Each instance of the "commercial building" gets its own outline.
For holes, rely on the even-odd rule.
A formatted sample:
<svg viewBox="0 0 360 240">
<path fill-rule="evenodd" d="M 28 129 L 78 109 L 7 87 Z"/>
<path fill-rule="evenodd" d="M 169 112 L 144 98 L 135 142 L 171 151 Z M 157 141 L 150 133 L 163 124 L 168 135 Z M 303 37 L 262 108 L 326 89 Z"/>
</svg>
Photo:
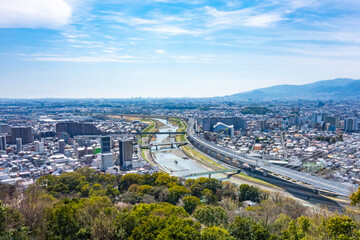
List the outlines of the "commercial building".
<svg viewBox="0 0 360 240">
<path fill-rule="evenodd" d="M 116 165 L 117 165 L 123 168 L 126 168 L 126 162 L 128 161 L 132 161 L 133 155 L 133 145 L 132 141 L 126 140 L 119 140 L 119 157 L 116 163 Z"/>
<path fill-rule="evenodd" d="M 5 150 L 6 148 L 6 136 L 0 136 L 0 150 Z"/>
<path fill-rule="evenodd" d="M 103 136 L 105 137 L 101 137 L 101 153 L 110 153 L 111 151 L 111 140 L 110 136 Z"/>
<path fill-rule="evenodd" d="M 31 143 L 33 142 L 32 129 L 31 127 L 12 127 L 10 131 L 10 135 L 8 139 L 9 139 L 8 143 L 11 144 L 16 144 L 16 140 L 17 138 L 21 138 L 22 139 L 22 143 L 25 144 Z"/>
<path fill-rule="evenodd" d="M 16 146 L 17 152 L 23 151 L 22 150 L 22 138 L 16 138 Z"/>
<path fill-rule="evenodd" d="M 267 125 L 266 120 L 258 120 L 257 123 L 257 128 L 261 131 L 263 131 L 267 129 Z"/>
<path fill-rule="evenodd" d="M 359 122 L 357 118 L 346 118 L 344 121 L 344 131 L 347 132 L 353 132 L 358 130 L 359 128 L 358 129 Z"/>
<path fill-rule="evenodd" d="M 219 122 L 220 122 L 227 125 L 233 125 L 235 131 L 242 130 L 246 130 L 247 128 L 247 124 L 246 120 L 243 119 L 238 117 L 232 117 L 228 118 L 204 118 L 203 121 L 203 131 L 214 131 L 214 125 Z"/>
<path fill-rule="evenodd" d="M 57 123 L 56 126 L 56 133 L 59 134 L 63 132 L 67 132 L 70 136 L 71 137 L 78 135 L 97 135 L 101 134 L 101 132 L 97 127 L 92 124 L 79 122 L 65 122 L 61 123 Z"/>
<path fill-rule="evenodd" d="M 61 138 L 58 142 L 59 152 L 64 153 L 65 151 L 65 141 L 62 139 Z"/>
<path fill-rule="evenodd" d="M 114 158 L 112 153 L 102 153 L 101 155 L 100 170 L 102 171 L 106 171 L 109 167 L 113 167 L 114 165 Z"/>
<path fill-rule="evenodd" d="M 35 152 L 39 153 L 43 153 L 44 151 L 44 142 L 35 141 L 34 144 Z"/>
<path fill-rule="evenodd" d="M 230 137 L 234 137 L 234 129 L 233 125 L 227 125 L 220 122 L 217 123 L 213 126 L 214 130 L 214 132 L 217 132 L 222 133 L 229 136 Z"/>
<path fill-rule="evenodd" d="M 10 132 L 10 128 L 8 124 L 1 123 L 0 126 L 0 133 L 9 133 Z"/>
</svg>

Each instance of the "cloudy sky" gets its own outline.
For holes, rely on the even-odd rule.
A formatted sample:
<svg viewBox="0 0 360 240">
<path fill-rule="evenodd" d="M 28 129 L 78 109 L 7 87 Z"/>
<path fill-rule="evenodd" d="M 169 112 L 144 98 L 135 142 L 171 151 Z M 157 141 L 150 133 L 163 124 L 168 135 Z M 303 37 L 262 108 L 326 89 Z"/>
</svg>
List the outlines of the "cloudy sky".
<svg viewBox="0 0 360 240">
<path fill-rule="evenodd" d="M 103 98 L 148 97 L 197 97 L 225 95 L 278 84 L 300 84 L 339 77 L 360 78 L 360 0 L 213 0 L 209 1 L 203 0 L 0 0 L 0 97 L 22 98 L 61 97 L 82 98 L 86 97 Z"/>
</svg>

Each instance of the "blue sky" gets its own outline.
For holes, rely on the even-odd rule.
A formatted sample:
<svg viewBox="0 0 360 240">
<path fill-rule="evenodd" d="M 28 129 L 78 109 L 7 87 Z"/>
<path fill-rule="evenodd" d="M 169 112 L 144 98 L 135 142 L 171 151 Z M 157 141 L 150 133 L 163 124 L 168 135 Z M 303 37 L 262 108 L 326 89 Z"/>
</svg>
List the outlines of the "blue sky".
<svg viewBox="0 0 360 240">
<path fill-rule="evenodd" d="M 0 0 L 0 83 L 1 97 L 20 98 L 60 97 L 81 98 L 174 97 L 193 97 L 220 96 L 278 84 L 301 84 L 340 77 L 360 79 L 360 4 L 358 0 L 244 0 L 240 1 L 170 0 Z"/>
</svg>

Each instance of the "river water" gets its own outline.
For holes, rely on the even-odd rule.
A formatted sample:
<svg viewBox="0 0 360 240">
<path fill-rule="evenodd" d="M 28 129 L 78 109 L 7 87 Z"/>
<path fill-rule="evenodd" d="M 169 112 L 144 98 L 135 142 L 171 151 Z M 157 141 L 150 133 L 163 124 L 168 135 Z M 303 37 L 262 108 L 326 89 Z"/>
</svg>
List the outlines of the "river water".
<svg viewBox="0 0 360 240">
<path fill-rule="evenodd" d="M 192 173 L 204 172 L 208 170 L 200 165 L 195 160 L 187 158 L 185 154 L 177 148 L 171 149 L 167 146 L 161 149 L 159 147 L 157 151 L 155 147 L 151 148 L 152 155 L 155 161 L 160 165 L 166 169 L 172 175 L 177 176 L 181 176 L 186 175 Z M 177 127 L 172 125 L 165 120 L 156 118 L 156 120 L 164 124 L 159 130 L 161 132 L 176 132 Z M 161 135 L 156 135 L 156 140 L 151 141 L 151 143 L 156 144 L 173 142 L 176 140 L 173 138 L 169 138 L 169 136 L 165 134 Z"/>
</svg>

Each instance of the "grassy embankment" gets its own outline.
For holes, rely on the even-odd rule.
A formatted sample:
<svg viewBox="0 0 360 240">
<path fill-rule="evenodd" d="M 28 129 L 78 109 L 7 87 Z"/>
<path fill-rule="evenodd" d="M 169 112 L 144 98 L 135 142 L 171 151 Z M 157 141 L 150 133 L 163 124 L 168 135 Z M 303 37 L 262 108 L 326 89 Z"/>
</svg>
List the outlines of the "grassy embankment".
<svg viewBox="0 0 360 240">
<path fill-rule="evenodd" d="M 226 169 L 226 168 L 217 163 L 194 149 L 187 145 L 183 145 L 185 146 L 182 146 L 182 150 L 187 156 L 196 160 L 209 167 L 213 169 Z M 186 131 L 187 125 L 188 124 L 184 121 L 176 118 L 170 118 L 169 121 L 174 124 L 178 126 L 177 132 L 181 132 Z M 179 142 L 185 142 L 186 140 L 186 135 L 184 134 L 180 134 L 176 136 L 176 141 Z"/>
<path fill-rule="evenodd" d="M 214 169 L 226 169 L 226 168 L 215 162 L 198 151 L 194 149 L 187 145 L 181 147 L 184 153 L 188 156 L 197 160 L 207 166 Z M 260 179 L 252 177 L 243 173 L 238 174 L 234 175 L 234 177 L 247 181 L 252 182 L 270 187 L 276 188 L 280 188 L 275 185 L 269 183 Z M 186 131 L 187 125 L 188 124 L 184 121 L 179 119 L 174 118 L 170 118 L 169 121 L 179 127 L 176 131 L 181 132 Z M 176 136 L 176 140 L 177 142 L 181 142 L 186 141 L 186 135 L 181 134 Z"/>
<path fill-rule="evenodd" d="M 141 132 L 148 133 L 155 132 L 157 129 L 157 125 L 155 121 L 151 119 L 144 119 L 140 121 L 150 124 Z M 138 144 L 140 145 L 149 143 L 152 136 L 153 135 L 140 135 L 142 136 L 138 138 Z M 149 156 L 150 152 L 150 150 L 148 149 L 141 149 L 141 155 L 143 159 L 151 163 L 151 160 L 146 156 Z"/>
</svg>

